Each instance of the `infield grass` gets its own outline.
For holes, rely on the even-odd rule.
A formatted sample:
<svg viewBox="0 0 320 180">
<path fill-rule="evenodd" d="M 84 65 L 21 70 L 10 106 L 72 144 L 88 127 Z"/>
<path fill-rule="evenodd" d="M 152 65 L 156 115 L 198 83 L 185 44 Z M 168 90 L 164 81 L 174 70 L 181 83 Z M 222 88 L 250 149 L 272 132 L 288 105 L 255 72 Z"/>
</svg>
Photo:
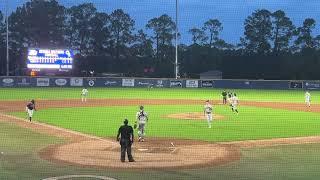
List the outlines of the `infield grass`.
<svg viewBox="0 0 320 180">
<path fill-rule="evenodd" d="M 215 99 L 213 100 L 221 99 L 221 93 L 222 89 L 218 89 L 210 88 L 206 89 L 202 88 L 190 89 L 184 88 L 178 89 L 162 88 L 164 89 L 156 88 L 151 89 L 143 88 L 89 88 L 89 98 L 102 99 L 106 99 L 110 98 L 115 99 L 182 99 Z M 19 100 L 42 99 L 75 99 L 80 98 L 81 88 L 53 88 L 0 88 L 0 100 Z M 270 102 L 291 102 L 304 103 L 304 91 L 300 90 L 261 90 L 239 89 L 230 90 L 236 92 L 240 100 Z M 320 91 L 311 91 L 312 103 L 320 103 L 320 95 Z"/>
</svg>

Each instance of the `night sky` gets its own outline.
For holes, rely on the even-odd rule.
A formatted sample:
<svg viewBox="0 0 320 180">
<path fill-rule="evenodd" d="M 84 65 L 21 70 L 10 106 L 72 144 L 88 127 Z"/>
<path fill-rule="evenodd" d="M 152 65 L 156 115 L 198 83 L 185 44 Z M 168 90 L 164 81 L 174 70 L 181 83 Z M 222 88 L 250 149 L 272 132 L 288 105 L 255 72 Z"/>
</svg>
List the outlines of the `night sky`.
<svg viewBox="0 0 320 180">
<path fill-rule="evenodd" d="M 254 10 L 263 8 L 273 12 L 280 9 L 285 11 L 288 17 L 290 17 L 296 26 L 300 26 L 305 18 L 314 18 L 317 23 L 315 34 L 320 34 L 320 0 L 179 0 L 179 30 L 182 36 L 181 41 L 188 44 L 191 42 L 191 37 L 187 30 L 193 27 L 201 27 L 205 21 L 211 18 L 218 18 L 222 23 L 224 28 L 220 37 L 230 43 L 238 43 L 241 36 L 243 36 L 243 24 L 246 17 L 251 14 Z M 67 7 L 86 2 L 90 2 L 94 3 L 99 11 L 107 12 L 109 14 L 115 9 L 122 8 L 136 21 L 136 29 L 145 29 L 145 25 L 149 19 L 160 16 L 165 13 L 169 14 L 174 20 L 175 16 L 175 0 L 59 0 L 57 1 Z M 18 6 L 22 5 L 27 0 L 4 0 L 0 0 L 0 10 L 4 12 L 6 5 L 6 1 L 9 1 L 9 12 L 14 10 Z"/>
</svg>

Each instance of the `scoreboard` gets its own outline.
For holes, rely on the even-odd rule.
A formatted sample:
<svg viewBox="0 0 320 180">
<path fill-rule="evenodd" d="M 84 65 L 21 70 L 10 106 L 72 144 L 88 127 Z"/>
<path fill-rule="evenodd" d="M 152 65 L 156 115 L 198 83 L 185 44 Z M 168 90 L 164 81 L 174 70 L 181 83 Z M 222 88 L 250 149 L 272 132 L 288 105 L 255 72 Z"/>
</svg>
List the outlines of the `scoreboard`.
<svg viewBox="0 0 320 180">
<path fill-rule="evenodd" d="M 32 69 L 49 69 L 64 70 L 68 70 L 72 69 L 73 63 L 73 53 L 71 50 L 53 49 L 40 49 L 34 48 L 36 49 L 29 49 L 28 51 L 27 64 L 27 68 Z"/>
</svg>

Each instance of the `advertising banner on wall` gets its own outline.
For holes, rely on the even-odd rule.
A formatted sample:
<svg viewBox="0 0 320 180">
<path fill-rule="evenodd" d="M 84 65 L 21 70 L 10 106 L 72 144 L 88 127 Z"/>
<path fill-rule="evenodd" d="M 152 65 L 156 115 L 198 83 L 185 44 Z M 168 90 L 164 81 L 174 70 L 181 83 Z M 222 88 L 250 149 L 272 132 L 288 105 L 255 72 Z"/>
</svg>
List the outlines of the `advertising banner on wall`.
<svg viewBox="0 0 320 180">
<path fill-rule="evenodd" d="M 289 88 L 292 89 L 302 89 L 303 87 L 303 82 L 294 81 L 290 81 L 292 82 L 289 82 Z"/>
<path fill-rule="evenodd" d="M 70 86 L 77 87 L 79 87 L 83 86 L 83 78 L 70 78 Z"/>
<path fill-rule="evenodd" d="M 96 86 L 96 78 L 88 78 L 87 77 L 85 86 L 92 87 Z"/>
<path fill-rule="evenodd" d="M 48 78 L 37 78 L 37 80 L 36 85 L 40 87 L 46 87 L 50 86 L 50 79 Z"/>
<path fill-rule="evenodd" d="M 198 88 L 199 87 L 198 82 L 198 80 L 186 80 L 186 87 L 189 88 Z"/>
<path fill-rule="evenodd" d="M 122 79 L 122 86 L 125 87 L 134 87 L 135 83 L 134 84 L 135 80 L 136 79 Z"/>
<path fill-rule="evenodd" d="M 27 87 L 33 85 L 31 83 L 31 79 L 26 77 L 18 77 L 16 80 L 16 86 L 21 87 Z"/>
<path fill-rule="evenodd" d="M 68 86 L 68 79 L 66 78 L 55 78 L 50 80 L 52 80 L 52 85 L 57 86 L 61 86 L 59 87 L 64 86 Z"/>
<path fill-rule="evenodd" d="M 170 83 L 170 87 L 180 87 L 181 89 L 182 85 L 182 81 L 180 80 L 171 80 Z"/>
<path fill-rule="evenodd" d="M 103 86 L 108 87 L 121 87 L 122 83 L 122 79 L 103 79 Z"/>
<path fill-rule="evenodd" d="M 201 87 L 210 88 L 210 87 L 214 87 L 214 81 L 212 80 L 202 80 L 201 83 Z"/>
<path fill-rule="evenodd" d="M 312 90 L 320 89 L 320 82 L 311 82 L 309 81 L 304 83 L 304 87 L 307 89 Z"/>
<path fill-rule="evenodd" d="M 2 78 L 1 81 L 2 86 L 5 87 L 13 87 L 15 82 L 15 79 L 8 77 L 4 78 Z"/>
</svg>

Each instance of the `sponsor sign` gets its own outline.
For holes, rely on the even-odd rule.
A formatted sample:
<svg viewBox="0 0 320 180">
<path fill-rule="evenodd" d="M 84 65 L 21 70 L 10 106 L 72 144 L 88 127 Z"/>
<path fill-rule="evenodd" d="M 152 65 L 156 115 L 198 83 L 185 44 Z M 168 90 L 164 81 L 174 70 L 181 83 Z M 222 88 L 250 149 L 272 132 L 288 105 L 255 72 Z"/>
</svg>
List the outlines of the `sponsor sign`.
<svg viewBox="0 0 320 180">
<path fill-rule="evenodd" d="M 104 81 L 104 86 L 117 86 L 121 83 L 120 82 L 119 80 L 115 80 L 109 79 Z"/>
<path fill-rule="evenodd" d="M 305 88 L 308 89 L 320 89 L 320 82 L 305 82 Z"/>
<path fill-rule="evenodd" d="M 202 80 L 201 83 L 201 87 L 213 87 L 214 85 L 214 81 L 210 80 Z"/>
<path fill-rule="evenodd" d="M 16 84 L 19 86 L 30 86 L 31 85 L 30 80 L 29 82 L 27 78 L 21 78 L 19 82 Z"/>
<path fill-rule="evenodd" d="M 164 84 L 163 80 L 157 80 L 155 86 L 156 87 L 161 87 L 159 88 L 164 87 Z"/>
<path fill-rule="evenodd" d="M 87 85 L 91 87 L 95 86 L 95 81 L 97 80 L 93 79 L 88 79 L 87 84 L 89 84 Z"/>
<path fill-rule="evenodd" d="M 186 80 L 186 87 L 189 88 L 198 88 L 198 80 Z"/>
<path fill-rule="evenodd" d="M 182 87 L 182 81 L 180 80 L 171 80 L 170 83 L 170 87 Z"/>
<path fill-rule="evenodd" d="M 2 85 L 7 87 L 14 86 L 14 79 L 10 78 L 5 78 L 3 79 L 2 80 Z"/>
<path fill-rule="evenodd" d="M 135 79 L 122 79 L 122 86 L 125 87 L 134 87 L 134 85 Z"/>
<path fill-rule="evenodd" d="M 83 86 L 83 78 L 71 78 L 70 81 L 70 86 L 76 86 L 78 87 L 81 86 L 79 87 Z"/>
<path fill-rule="evenodd" d="M 51 85 L 50 84 L 50 79 L 48 78 L 37 78 L 37 86 L 43 87 Z"/>
<path fill-rule="evenodd" d="M 56 79 L 55 82 L 56 85 L 59 86 L 65 86 L 67 84 L 67 80 L 65 79 Z"/>
<path fill-rule="evenodd" d="M 293 82 L 295 81 L 289 83 L 289 88 L 292 89 L 302 89 L 303 87 L 303 83 L 301 82 Z"/>
</svg>

